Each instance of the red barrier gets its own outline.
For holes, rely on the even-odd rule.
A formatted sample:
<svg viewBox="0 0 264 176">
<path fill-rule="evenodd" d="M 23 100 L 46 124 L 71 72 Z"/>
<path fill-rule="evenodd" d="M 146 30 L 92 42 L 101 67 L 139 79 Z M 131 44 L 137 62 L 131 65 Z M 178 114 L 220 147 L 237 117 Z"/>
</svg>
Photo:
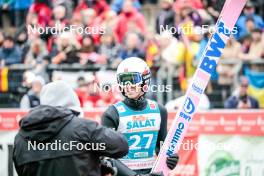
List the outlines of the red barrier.
<svg viewBox="0 0 264 176">
<path fill-rule="evenodd" d="M 212 159 L 212 155 L 215 151 L 208 144 L 215 144 L 215 141 L 205 136 L 211 136 L 215 139 L 220 136 L 223 145 L 230 145 L 234 151 L 227 151 L 234 155 L 235 151 L 239 150 L 246 151 L 251 150 L 252 156 L 256 157 L 260 157 L 258 147 L 264 145 L 263 141 L 264 131 L 264 110 L 212 110 L 205 112 L 198 112 L 194 117 L 188 130 L 188 134 L 185 138 L 179 150 L 180 160 L 175 170 L 175 174 L 178 176 L 195 176 L 204 175 L 200 173 L 206 172 L 206 168 L 205 161 Z M 11 163 L 12 157 L 10 154 L 12 148 L 14 137 L 19 127 L 18 122 L 28 112 L 15 109 L 0 109 L 0 132 L 1 136 L 0 145 L 3 148 L 2 153 L 3 157 L 0 161 L 6 165 Z M 235 160 L 244 163 L 249 163 L 245 165 L 241 165 L 239 172 L 242 172 L 250 166 L 252 173 L 256 173 L 260 170 L 264 169 L 261 165 L 252 165 L 250 162 L 252 158 L 248 159 L 247 156 L 242 155 L 240 156 L 236 156 Z M 101 109 L 96 109 L 92 111 L 85 111 L 85 117 L 100 122 L 101 115 L 104 111 Z M 10 167 L 5 167 L 0 170 L 0 175 L 6 176 L 13 172 L 11 164 Z M 258 141 L 258 145 L 252 144 L 245 145 L 248 136 L 251 136 L 250 139 L 254 138 L 254 140 Z M 169 112 L 168 123 L 168 127 L 170 126 L 172 121 L 175 116 L 176 112 Z M 199 149 L 192 147 L 197 145 L 195 144 L 204 144 L 207 146 Z M 221 136 L 229 136 L 231 140 L 222 140 Z M 226 170 L 230 169 L 228 165 L 224 165 Z M 232 140 L 237 141 L 232 144 Z M 238 149 L 233 148 L 238 146 Z M 187 146 L 189 148 L 183 148 Z"/>
<path fill-rule="evenodd" d="M 212 111 L 200 112 L 196 113 L 193 120 L 192 119 L 191 125 L 188 130 L 188 134 L 229 134 L 252 135 L 259 136 L 264 135 L 264 110 L 210 110 Z M 18 123 L 21 118 L 26 114 L 26 111 L 17 110 L 13 109 L 2 109 L 0 112 L 0 131 L 13 130 L 18 129 Z M 101 110 L 85 111 L 85 117 L 100 122 L 100 117 L 104 110 L 100 109 Z M 169 112 L 168 123 L 168 128 L 172 121 L 175 116 L 176 112 Z"/>
</svg>

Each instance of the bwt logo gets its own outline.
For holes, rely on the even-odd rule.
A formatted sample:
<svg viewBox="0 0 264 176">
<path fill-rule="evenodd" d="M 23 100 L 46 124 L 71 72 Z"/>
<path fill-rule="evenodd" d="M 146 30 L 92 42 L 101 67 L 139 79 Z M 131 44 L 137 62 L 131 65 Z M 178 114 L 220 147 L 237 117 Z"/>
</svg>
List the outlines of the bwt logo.
<svg viewBox="0 0 264 176">
<path fill-rule="evenodd" d="M 190 121 L 191 119 L 190 115 L 194 113 L 195 109 L 195 106 L 191 99 L 188 97 L 185 102 L 184 104 L 183 111 L 185 112 L 180 112 L 180 117 L 182 117 L 186 120 Z"/>
<path fill-rule="evenodd" d="M 194 112 L 195 108 L 194 104 L 193 103 L 190 98 L 187 98 L 184 105 L 184 111 L 189 114 L 192 114 Z"/>
<path fill-rule="evenodd" d="M 230 32 L 228 35 L 225 31 L 229 31 L 229 29 L 227 29 L 222 21 L 221 21 L 217 24 L 217 28 L 219 28 L 219 30 L 215 33 L 214 34 L 211 41 L 209 44 L 208 51 L 207 49 L 204 57 L 199 67 L 201 69 L 211 75 L 215 70 L 220 56 L 221 56 L 223 50 L 226 44 L 226 39 L 225 41 L 224 36 L 228 37 L 230 36 Z"/>
</svg>

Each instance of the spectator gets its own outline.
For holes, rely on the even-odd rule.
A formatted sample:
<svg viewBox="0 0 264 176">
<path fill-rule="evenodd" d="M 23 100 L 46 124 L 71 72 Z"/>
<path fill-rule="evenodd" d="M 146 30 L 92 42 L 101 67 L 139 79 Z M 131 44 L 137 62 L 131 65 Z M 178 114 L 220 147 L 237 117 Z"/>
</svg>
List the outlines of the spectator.
<svg viewBox="0 0 264 176">
<path fill-rule="evenodd" d="M 116 13 L 120 13 L 122 9 L 123 5 L 125 1 L 126 0 L 113 0 L 111 7 L 113 11 L 114 10 Z M 141 9 L 141 5 L 139 1 L 138 0 L 134 0 L 132 1 L 133 3 L 133 7 L 139 11 Z"/>
<path fill-rule="evenodd" d="M 251 35 L 247 35 L 245 36 L 240 40 L 241 44 L 241 50 L 239 54 L 241 53 L 245 54 L 249 52 L 251 41 L 252 43 L 252 36 Z"/>
<path fill-rule="evenodd" d="M 222 52 L 221 59 L 224 59 L 237 58 L 239 53 L 241 50 L 241 44 L 235 40 L 234 36 L 231 36 L 227 42 L 226 46 L 225 47 Z"/>
<path fill-rule="evenodd" d="M 245 28 L 247 20 L 248 19 L 252 19 L 254 23 L 255 28 L 264 29 L 264 24 L 263 20 L 260 16 L 255 13 L 255 8 L 251 1 L 248 1 L 243 11 L 245 13 L 241 16 L 240 16 L 236 24 L 238 31 L 238 32 L 235 36 L 238 40 L 245 36 L 249 31 Z"/>
<path fill-rule="evenodd" d="M 235 76 L 237 75 L 241 67 L 241 62 L 239 62 L 238 57 L 238 56 L 241 51 L 241 47 L 240 43 L 235 40 L 233 36 L 231 36 L 222 52 L 221 58 L 217 67 L 217 71 L 219 75 L 218 82 L 219 84 L 224 85 L 232 85 L 234 81 Z M 233 60 L 233 61 L 232 65 L 231 63 L 225 64 L 225 61 L 230 61 L 228 60 Z"/>
<path fill-rule="evenodd" d="M 164 31 L 158 38 L 159 43 L 161 52 L 161 59 L 163 59 L 166 63 L 171 64 L 180 65 L 183 63 L 184 59 L 184 55 L 185 49 L 184 44 L 180 41 L 179 41 L 170 34 L 170 32 L 166 31 Z"/>
<path fill-rule="evenodd" d="M 14 42 L 14 41 L 13 37 L 9 36 L 6 36 L 4 40 L 2 48 L 0 48 L 0 59 L 1 63 L 0 65 L 8 65 L 17 64 L 21 63 L 21 54 L 22 54 L 21 50 Z"/>
<path fill-rule="evenodd" d="M 83 24 L 82 15 L 81 13 L 73 13 L 73 15 L 71 19 L 70 20 L 70 24 L 72 25 L 81 26 L 81 28 Z"/>
<path fill-rule="evenodd" d="M 33 69 L 32 71 L 37 75 L 41 76 L 45 81 L 45 82 L 49 82 L 50 78 L 50 76 L 47 70 L 48 65 L 50 64 L 50 60 L 51 60 L 49 55 L 45 55 L 45 57 L 44 55 L 41 62 L 36 64 L 36 65 Z"/>
<path fill-rule="evenodd" d="M 82 17 L 83 22 L 84 26 L 94 26 L 93 23 L 94 25 L 94 21 L 96 17 L 96 13 L 94 9 L 86 9 L 81 11 Z"/>
<path fill-rule="evenodd" d="M 35 0 L 35 1 L 31 6 L 29 10 L 29 16 L 36 15 L 37 17 L 37 24 L 43 27 L 49 26 L 48 25 L 51 19 L 52 15 L 52 10 L 49 8 L 48 1 L 39 0 Z"/>
<path fill-rule="evenodd" d="M 77 78 L 77 86 L 78 88 L 86 84 L 85 78 L 82 76 L 81 76 Z"/>
<path fill-rule="evenodd" d="M 234 92 L 232 96 L 231 96 L 225 101 L 224 106 L 225 108 L 229 108 L 236 109 L 234 108 L 241 109 L 255 109 L 259 108 L 259 105 L 257 100 L 250 96 L 249 96 L 247 92 L 248 90 L 249 83 L 247 78 L 246 77 L 242 77 L 240 80 L 239 86 L 238 90 Z"/>
<path fill-rule="evenodd" d="M 75 63 L 79 63 L 80 58 L 78 57 L 77 52 L 80 46 L 75 37 L 71 32 L 64 32 L 66 33 L 62 33 L 57 39 L 57 46 L 53 51 L 51 54 L 52 58 L 52 63 L 57 64 L 65 63 L 70 64 Z"/>
<path fill-rule="evenodd" d="M 40 95 L 41 90 L 45 83 L 44 79 L 42 77 L 38 76 L 36 76 L 33 81 L 31 89 L 22 97 L 20 104 L 20 108 L 25 109 L 33 108 L 39 105 L 40 105 L 39 95 Z"/>
<path fill-rule="evenodd" d="M 186 7 L 187 7 L 187 6 L 192 8 L 195 9 L 202 9 L 203 7 L 202 1 L 200 0 L 177 0 L 174 4 L 174 8 L 176 12 L 178 12 L 182 9 L 180 8 Z"/>
<path fill-rule="evenodd" d="M 32 71 L 28 71 L 28 70 L 24 72 L 22 78 L 22 82 L 20 86 L 18 88 L 18 92 L 22 95 L 26 94 L 31 88 L 32 87 L 32 83 L 36 77 L 36 76 Z"/>
<path fill-rule="evenodd" d="M 125 39 L 125 43 L 121 49 L 119 55 L 119 57 L 123 60 L 130 57 L 136 57 L 145 58 L 144 55 L 144 53 L 140 50 L 141 42 L 138 35 L 135 33 L 128 33 Z"/>
<path fill-rule="evenodd" d="M 95 107 L 107 107 L 112 104 L 116 103 L 118 101 L 114 95 L 113 92 L 113 90 L 111 86 L 113 85 L 109 84 L 104 84 L 101 89 L 100 92 L 100 99 L 96 102 Z"/>
<path fill-rule="evenodd" d="M 263 81 L 264 76 L 263 65 L 257 63 L 251 65 L 249 69 L 249 67 L 245 67 L 244 71 L 247 78 L 248 78 L 250 85 L 249 83 L 248 92 L 247 90 L 248 94 L 249 95 L 253 97 L 258 101 L 259 105 L 260 108 L 264 108 L 264 81 Z"/>
<path fill-rule="evenodd" d="M 20 30 L 22 31 L 16 32 L 14 39 L 15 37 L 16 42 L 19 46 L 20 48 L 24 48 L 26 43 L 27 43 L 28 37 L 28 35 L 26 31 L 24 30 Z"/>
<path fill-rule="evenodd" d="M 14 26 L 14 17 L 13 19 L 14 11 L 14 5 L 13 0 L 0 0 L 0 28 L 9 29 Z"/>
<path fill-rule="evenodd" d="M 25 20 L 29 9 L 32 3 L 32 0 L 15 0 L 14 2 L 15 18 L 15 23 L 17 28 L 25 23 Z"/>
<path fill-rule="evenodd" d="M 185 7 L 184 5 L 178 13 L 180 16 L 180 20 L 181 18 L 180 25 L 178 20 L 177 22 L 176 20 L 178 26 L 179 24 L 180 26 L 184 27 L 184 25 L 189 25 L 189 27 L 200 26 L 202 25 L 202 21 L 201 17 L 196 9 L 186 5 Z M 192 31 L 188 31 L 187 34 L 192 33 Z"/>
<path fill-rule="evenodd" d="M 103 36 L 102 34 L 101 40 L 98 52 L 103 55 L 106 59 L 108 64 L 115 66 L 114 65 L 118 66 L 117 65 L 118 61 L 118 55 L 121 48 L 121 46 L 115 42 L 115 39 L 113 33 L 111 31 L 107 31 Z"/>
<path fill-rule="evenodd" d="M 24 63 L 25 64 L 33 66 L 36 66 L 37 63 L 41 63 L 43 61 L 43 57 L 48 54 L 47 49 L 46 51 L 46 46 L 42 41 L 41 39 L 37 39 L 31 42 L 33 43 L 30 44 L 30 48 L 26 56 Z"/>
<path fill-rule="evenodd" d="M 255 22 L 254 24 L 254 19 L 252 17 L 248 17 L 246 20 L 246 26 L 245 24 L 244 29 L 246 29 L 247 33 L 241 37 L 248 35 L 252 33 L 251 32 L 256 28 Z"/>
<path fill-rule="evenodd" d="M 131 32 L 128 30 L 131 29 L 138 31 L 142 34 L 144 35 L 146 31 L 146 24 L 144 16 L 140 13 L 133 7 L 133 3 L 132 0 L 125 0 L 124 5 L 123 3 L 122 11 L 118 16 L 116 28 L 115 28 L 114 32 L 118 42 L 122 42 L 127 32 Z"/>
<path fill-rule="evenodd" d="M 77 88 L 75 90 L 76 93 L 80 102 L 81 107 L 85 106 L 84 105 L 84 99 L 86 92 L 87 83 L 84 77 L 80 76 L 79 78 L 78 76 L 77 83 Z"/>
<path fill-rule="evenodd" d="M 97 20 L 96 18 L 98 25 L 99 23 L 100 28 L 104 30 L 104 34 L 107 31 L 112 31 L 114 30 L 117 23 L 117 15 L 114 11 L 110 10 L 106 11 L 101 17 L 97 17 Z"/>
<path fill-rule="evenodd" d="M 206 0 L 208 1 L 203 1 L 203 6 L 204 4 L 206 14 L 202 14 L 200 13 L 205 23 L 206 22 L 215 22 L 217 20 L 221 10 L 222 10 L 223 4 L 224 6 L 225 1 L 211 0 Z"/>
<path fill-rule="evenodd" d="M 0 31 L 0 49 L 2 47 L 4 40 L 4 35 L 2 31 Z"/>
<path fill-rule="evenodd" d="M 90 80 L 87 84 L 86 90 L 85 94 L 83 98 L 83 107 L 86 108 L 93 108 L 95 107 L 97 102 L 100 98 L 99 88 L 98 85 L 99 85 L 97 81 L 95 80 Z"/>
<path fill-rule="evenodd" d="M 82 84 L 80 84 L 78 88 L 76 88 L 75 92 L 76 92 L 79 99 L 82 107 L 85 108 L 91 108 L 95 107 L 95 106 L 97 102 L 100 98 L 98 83 L 94 75 L 91 75 L 87 77 L 86 78 L 83 82 L 82 80 Z"/>
<path fill-rule="evenodd" d="M 106 59 L 102 55 L 98 54 L 96 50 L 97 50 L 96 46 L 94 45 L 94 41 L 92 37 L 93 36 L 88 35 L 86 36 L 84 36 L 82 42 L 82 46 L 79 52 L 78 51 L 78 55 L 80 58 L 80 63 L 84 65 L 87 64 L 106 64 Z"/>
<path fill-rule="evenodd" d="M 66 18 L 68 19 L 72 17 L 73 7 L 74 3 L 73 1 L 63 0 L 54 0 L 49 3 L 53 4 L 51 5 L 53 8 L 57 6 L 64 6 L 66 10 Z"/>
<path fill-rule="evenodd" d="M 57 27 L 55 28 L 59 31 L 62 31 L 64 27 L 68 25 L 68 23 L 69 23 L 67 18 L 66 17 L 66 8 L 64 6 L 60 5 L 55 7 L 54 7 L 53 11 L 53 15 L 54 19 L 50 21 L 49 26 L 53 27 Z"/>
<path fill-rule="evenodd" d="M 77 12 L 90 8 L 88 9 L 93 9 L 95 11 L 95 15 L 98 16 L 102 15 L 105 12 L 109 9 L 109 5 L 107 4 L 105 0 L 99 0 L 101 1 L 95 0 L 81 0 L 81 1 L 77 7 L 75 8 L 75 12 Z"/>
<path fill-rule="evenodd" d="M 176 14 L 175 13 L 172 7 L 173 3 L 173 0 L 162 0 L 161 3 L 160 8 L 161 6 L 161 10 L 158 15 L 156 19 L 156 32 L 159 34 L 161 34 L 161 29 L 165 28 L 165 29 L 169 30 L 173 27 L 175 26 L 175 18 L 174 18 Z"/>
<path fill-rule="evenodd" d="M 263 56 L 264 52 L 264 41 L 262 35 L 262 31 L 259 29 L 254 29 L 249 39 L 249 43 L 245 43 L 246 47 L 245 45 L 246 49 L 244 51 L 239 54 L 239 58 L 243 59 L 241 60 L 246 60 L 259 59 Z"/>
<path fill-rule="evenodd" d="M 96 20 L 100 17 L 96 18 L 96 13 L 94 9 L 86 9 L 81 12 L 82 16 L 83 23 L 85 30 L 85 34 L 87 35 L 91 35 L 93 38 L 94 44 L 98 45 L 100 41 L 100 33 L 101 35 L 104 31 L 104 29 L 100 27 L 100 21 L 98 20 Z"/>
<path fill-rule="evenodd" d="M 38 15 L 34 13 L 29 13 L 27 16 L 25 25 L 21 26 L 17 31 L 17 35 L 18 35 L 23 32 L 27 34 L 28 36 L 27 38 L 30 40 L 40 36 L 40 35 L 37 30 L 33 30 L 35 29 L 39 29 L 37 28 L 42 27 L 40 23 L 39 25 L 38 19 Z"/>
</svg>

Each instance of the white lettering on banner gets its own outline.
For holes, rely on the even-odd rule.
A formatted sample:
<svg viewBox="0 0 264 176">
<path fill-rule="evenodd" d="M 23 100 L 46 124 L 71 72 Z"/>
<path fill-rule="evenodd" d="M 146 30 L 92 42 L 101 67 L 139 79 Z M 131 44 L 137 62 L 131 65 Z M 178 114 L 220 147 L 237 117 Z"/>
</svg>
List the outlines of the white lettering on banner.
<svg viewBox="0 0 264 176">
<path fill-rule="evenodd" d="M 230 126 L 235 125 L 237 124 L 235 123 L 237 123 L 235 119 L 233 120 L 228 120 L 224 118 L 226 117 L 222 116 L 220 118 L 220 125 L 227 126 L 232 125 Z"/>
<path fill-rule="evenodd" d="M 253 126 L 257 125 L 257 122 L 254 120 L 247 120 L 243 119 L 240 117 L 238 117 L 237 119 L 237 123 L 240 127 L 242 125 Z"/>
<path fill-rule="evenodd" d="M 262 126 L 264 126 L 264 119 L 262 119 L 262 116 L 258 116 L 257 121 L 257 125 Z"/>
</svg>

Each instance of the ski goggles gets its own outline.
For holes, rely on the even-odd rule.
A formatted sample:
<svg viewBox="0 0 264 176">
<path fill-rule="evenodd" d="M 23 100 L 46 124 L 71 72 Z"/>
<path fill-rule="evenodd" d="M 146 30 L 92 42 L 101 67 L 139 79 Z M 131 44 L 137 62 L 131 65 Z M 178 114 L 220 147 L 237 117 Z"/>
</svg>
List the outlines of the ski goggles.
<svg viewBox="0 0 264 176">
<path fill-rule="evenodd" d="M 143 82 L 142 75 L 140 73 L 134 72 L 130 72 L 128 73 L 120 73 L 118 76 L 118 81 L 119 85 L 123 86 L 128 85 L 137 85 L 142 83 Z"/>
</svg>

